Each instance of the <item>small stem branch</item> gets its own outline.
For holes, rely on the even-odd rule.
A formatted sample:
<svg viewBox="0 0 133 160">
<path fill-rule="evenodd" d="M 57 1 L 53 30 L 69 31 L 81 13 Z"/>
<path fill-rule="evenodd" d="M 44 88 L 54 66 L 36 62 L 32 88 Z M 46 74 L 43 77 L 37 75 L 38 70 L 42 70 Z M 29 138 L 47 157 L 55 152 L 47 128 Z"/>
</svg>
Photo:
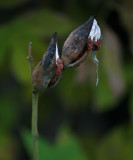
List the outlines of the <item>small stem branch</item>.
<svg viewBox="0 0 133 160">
<path fill-rule="evenodd" d="M 33 83 L 32 85 L 32 125 L 31 123 L 32 127 L 32 131 L 33 145 L 33 160 L 38 160 L 38 131 L 37 127 L 38 111 L 38 91 L 33 87 Z M 28 50 L 29 55 L 28 55 L 27 59 L 29 62 L 29 66 L 31 78 L 31 84 L 32 82 L 33 63 L 33 59 L 31 53 L 32 42 L 30 42 L 29 45 L 29 52 Z"/>
<path fill-rule="evenodd" d="M 31 79 L 31 83 L 32 82 L 32 78 L 33 66 L 33 58 L 31 54 L 31 52 L 32 42 L 29 43 L 29 49 L 28 47 L 29 52 L 28 50 L 29 55 L 28 55 L 27 59 L 29 62 L 29 67 Z M 33 86 L 32 84 L 32 88 L 33 90 Z"/>
</svg>

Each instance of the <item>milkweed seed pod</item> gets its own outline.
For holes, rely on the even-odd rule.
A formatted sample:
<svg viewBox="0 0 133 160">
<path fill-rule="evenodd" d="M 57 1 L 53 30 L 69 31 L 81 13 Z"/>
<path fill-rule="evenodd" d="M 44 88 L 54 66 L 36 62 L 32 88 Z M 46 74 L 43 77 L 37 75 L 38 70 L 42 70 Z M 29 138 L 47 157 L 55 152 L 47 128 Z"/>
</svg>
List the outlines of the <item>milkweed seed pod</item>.
<svg viewBox="0 0 133 160">
<path fill-rule="evenodd" d="M 100 45 L 101 30 L 100 29 L 98 25 L 97 26 L 97 22 L 94 17 L 95 16 L 91 16 L 87 22 L 80 26 L 71 33 L 65 42 L 63 46 L 61 59 L 62 59 L 64 66 L 64 68 L 69 67 L 76 67 L 80 65 L 85 60 L 87 56 L 89 51 L 91 50 L 95 51 L 99 49 Z"/>
<path fill-rule="evenodd" d="M 55 86 L 61 77 L 62 75 L 63 63 L 61 59 L 59 57 L 57 41 L 57 33 L 55 32 L 52 37 L 49 45 L 47 50 L 38 64 L 34 70 L 32 76 L 33 85 L 35 89 L 40 90 L 46 88 Z"/>
</svg>

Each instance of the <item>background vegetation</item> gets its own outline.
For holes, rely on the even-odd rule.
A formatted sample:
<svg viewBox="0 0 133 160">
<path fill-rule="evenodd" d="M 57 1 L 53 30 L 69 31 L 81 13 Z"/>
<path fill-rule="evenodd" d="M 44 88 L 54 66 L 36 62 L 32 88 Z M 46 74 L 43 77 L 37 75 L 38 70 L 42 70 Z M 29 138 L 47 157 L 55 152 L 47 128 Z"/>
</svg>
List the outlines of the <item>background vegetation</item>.
<svg viewBox="0 0 133 160">
<path fill-rule="evenodd" d="M 60 51 L 65 40 L 71 31 L 84 22 L 92 15 L 96 15 L 96 19 L 101 27 L 103 40 L 101 49 L 97 53 L 99 61 L 99 82 L 98 87 L 95 86 L 96 80 L 96 65 L 88 58 L 86 62 L 76 69 L 67 69 L 58 85 L 54 88 L 46 90 L 40 93 L 39 98 L 39 124 L 38 122 L 40 136 L 39 151 L 40 160 L 119 160 L 133 160 L 133 154 L 132 150 L 133 146 L 133 60 L 133 1 L 129 0 L 114 0 L 110 1 L 102 0 L 44 0 L 1 0 L 0 3 L 0 90 L 0 160 L 31 160 L 31 138 L 30 134 L 31 122 L 31 87 L 28 62 L 25 60 L 28 53 L 28 45 L 29 41 L 33 41 L 32 53 L 36 65 L 47 48 L 51 36 L 56 30 L 58 33 L 58 38 Z"/>
</svg>

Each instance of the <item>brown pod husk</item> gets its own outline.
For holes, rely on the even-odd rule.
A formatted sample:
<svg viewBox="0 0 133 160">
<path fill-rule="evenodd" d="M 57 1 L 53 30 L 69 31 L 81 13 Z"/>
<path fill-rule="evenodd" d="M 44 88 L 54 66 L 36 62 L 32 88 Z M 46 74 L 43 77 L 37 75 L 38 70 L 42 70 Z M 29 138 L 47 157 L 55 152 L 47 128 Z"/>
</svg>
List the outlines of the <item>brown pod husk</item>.
<svg viewBox="0 0 133 160">
<path fill-rule="evenodd" d="M 42 89 L 55 86 L 61 77 L 62 75 L 62 70 L 61 72 L 58 76 L 56 73 L 57 69 L 56 60 L 56 53 L 57 37 L 57 33 L 55 32 L 52 37 L 49 45 L 47 50 L 38 64 L 34 70 L 32 75 L 32 79 L 34 88 L 38 90 L 42 90 Z"/>
<path fill-rule="evenodd" d="M 64 66 L 64 68 L 69 67 L 76 67 L 78 66 L 86 59 L 88 51 L 87 50 L 87 43 L 88 37 L 92 27 L 94 19 L 94 16 L 91 16 L 87 22 L 80 26 L 72 32 L 71 33 L 65 42 L 63 46 L 61 59 L 62 59 Z"/>
</svg>

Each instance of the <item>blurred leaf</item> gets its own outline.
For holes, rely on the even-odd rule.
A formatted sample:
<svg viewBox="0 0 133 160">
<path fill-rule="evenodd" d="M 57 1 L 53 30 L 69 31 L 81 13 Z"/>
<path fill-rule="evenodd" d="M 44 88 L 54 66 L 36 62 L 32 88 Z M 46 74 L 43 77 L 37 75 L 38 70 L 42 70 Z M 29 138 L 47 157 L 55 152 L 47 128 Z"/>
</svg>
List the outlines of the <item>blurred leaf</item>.
<svg viewBox="0 0 133 160">
<path fill-rule="evenodd" d="M 26 1 L 28 0 L 1 0 L 0 3 L 1 6 L 4 6 L 15 5 L 22 2 Z"/>
<path fill-rule="evenodd" d="M 87 104 L 91 97 L 91 93 L 90 84 L 88 79 L 90 78 L 88 76 L 86 80 L 84 83 L 78 83 L 76 77 L 77 79 L 77 70 L 75 69 L 68 69 L 67 71 L 63 73 L 63 77 L 60 82 L 60 84 L 56 86 L 60 100 L 61 101 L 66 105 L 64 106 L 70 109 L 79 108 L 81 107 L 81 105 L 83 106 Z M 88 68 L 85 69 L 88 70 Z"/>
<path fill-rule="evenodd" d="M 119 127 L 118 126 L 114 128 L 107 133 L 103 136 L 102 137 L 98 137 L 93 134 L 87 134 L 84 136 L 82 136 L 82 142 L 85 148 L 87 154 L 94 160 L 127 160 L 125 159 L 132 160 L 133 158 L 132 150 L 133 142 L 133 130 L 132 126 L 125 126 L 127 125 Z"/>
<path fill-rule="evenodd" d="M 58 136 L 57 142 L 57 146 L 55 152 L 56 154 L 59 158 L 56 159 L 63 160 L 61 159 L 68 160 L 85 160 L 89 158 L 87 157 L 83 154 L 83 153 L 81 145 L 76 137 L 76 136 L 73 135 L 67 128 L 63 128 L 63 130 L 62 128 Z"/>
<path fill-rule="evenodd" d="M 130 128 L 118 128 L 109 133 L 98 145 L 97 143 L 97 147 L 96 152 L 97 152 L 96 159 L 99 160 L 126 160 L 124 159 L 132 160 L 133 158 L 132 150 L 133 140 L 133 130 Z"/>
<path fill-rule="evenodd" d="M 35 62 L 38 62 L 46 50 L 51 36 L 56 30 L 59 34 L 58 35 L 64 34 L 64 33 L 69 31 L 72 28 L 73 24 L 71 21 L 60 15 L 47 9 L 48 10 L 39 10 L 35 12 L 30 12 L 23 16 L 19 17 L 15 19 L 7 25 L 7 24 L 0 27 L 0 40 L 1 44 L 0 51 L 0 66 L 2 66 L 5 61 L 4 59 L 9 58 L 7 57 L 6 56 L 7 51 L 8 53 L 11 64 L 11 68 L 16 78 L 20 81 L 26 84 L 29 80 L 29 75 L 28 62 L 26 61 L 26 57 L 28 54 L 28 44 L 31 40 L 33 43 L 32 52 Z M 47 39 L 43 42 L 44 37 L 45 38 Z"/>
<path fill-rule="evenodd" d="M 4 131 L 0 132 L 0 160 L 12 160 L 16 159 L 16 158 L 17 152 L 16 154 L 17 149 L 16 146 L 16 142 L 14 138 L 13 138 L 9 132 L 2 132 Z"/>
<path fill-rule="evenodd" d="M 2 96 L 0 99 L 0 110 L 1 108 L 0 117 L 0 122 L 1 120 L 0 125 L 1 123 L 0 128 L 0 132 L 2 131 L 11 129 L 15 123 L 17 118 L 17 111 L 15 107 L 16 107 L 16 102 L 10 97 L 8 97 L 10 96 L 6 94 L 6 96 Z"/>
<path fill-rule="evenodd" d="M 46 159 L 51 160 L 83 160 L 87 160 L 87 158 L 83 154 L 80 147 L 79 148 L 79 144 L 76 138 L 71 135 L 67 133 L 65 133 L 65 138 L 64 140 L 64 136 L 60 138 L 60 136 L 58 142 L 54 145 L 51 144 L 47 142 L 44 138 L 40 137 L 39 138 L 39 159 L 42 160 Z M 26 130 L 22 132 L 22 136 L 24 143 L 24 144 L 27 149 L 27 150 L 31 157 L 32 155 L 32 139 L 30 134 L 28 130 L 27 132 Z"/>
<path fill-rule="evenodd" d="M 122 62 L 121 45 L 119 40 L 117 36 L 111 29 L 106 26 L 105 26 L 103 34 L 104 35 L 104 39 L 103 44 L 104 42 L 104 47 L 101 48 L 99 52 L 100 57 L 99 60 L 99 84 L 97 90 L 95 90 L 95 99 L 98 101 L 95 101 L 97 105 L 100 109 L 108 109 L 113 106 L 115 106 L 113 104 L 117 103 L 118 100 L 121 95 L 122 95 L 125 88 L 124 77 L 123 66 Z"/>
</svg>

